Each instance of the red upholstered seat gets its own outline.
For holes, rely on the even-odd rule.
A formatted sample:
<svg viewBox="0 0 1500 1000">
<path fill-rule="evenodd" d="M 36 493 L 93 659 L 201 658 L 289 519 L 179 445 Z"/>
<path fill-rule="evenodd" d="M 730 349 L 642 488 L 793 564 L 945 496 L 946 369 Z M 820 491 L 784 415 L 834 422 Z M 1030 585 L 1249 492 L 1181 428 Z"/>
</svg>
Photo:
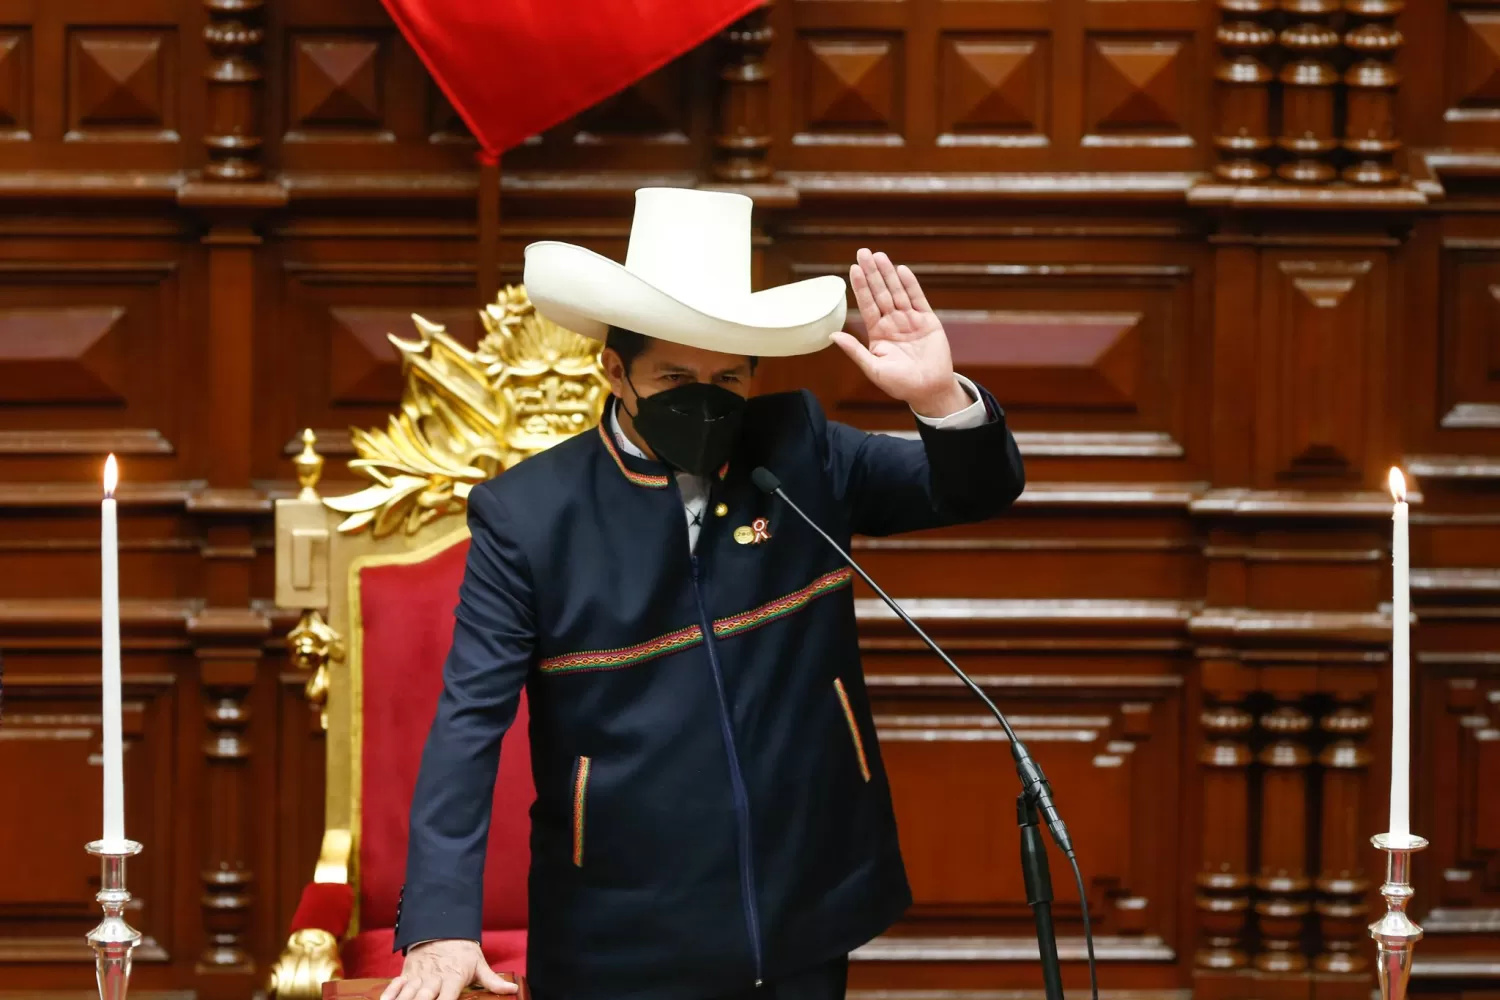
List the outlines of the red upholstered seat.
<svg viewBox="0 0 1500 1000">
<path fill-rule="evenodd" d="M 424 744 L 442 687 L 442 667 L 451 641 L 453 618 L 468 547 L 466 539 L 417 562 L 366 565 L 358 569 L 358 607 L 361 629 L 362 762 L 360 781 L 358 934 L 342 946 L 345 978 L 384 977 L 399 973 L 401 957 L 392 953 L 396 907 L 404 879 L 409 813 Z M 531 774 L 526 703 L 523 697 L 517 717 L 503 744 L 484 874 L 483 948 L 498 970 L 524 974 L 530 829 L 529 810 L 535 797 Z M 340 938 L 346 928 L 326 927 Z M 304 893 L 304 905 L 317 893 Z M 300 926 L 322 926 L 315 919 Z"/>
</svg>

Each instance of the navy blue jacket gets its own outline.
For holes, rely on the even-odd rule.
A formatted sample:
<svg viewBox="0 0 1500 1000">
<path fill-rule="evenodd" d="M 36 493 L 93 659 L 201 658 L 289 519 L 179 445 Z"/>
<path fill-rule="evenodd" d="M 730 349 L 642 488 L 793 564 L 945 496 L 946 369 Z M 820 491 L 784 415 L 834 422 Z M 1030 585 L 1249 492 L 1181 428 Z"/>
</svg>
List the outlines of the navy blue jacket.
<svg viewBox="0 0 1500 1000">
<path fill-rule="evenodd" d="M 474 489 L 468 501 L 471 544 L 440 705 L 427 742 L 412 808 L 407 876 L 396 935 L 398 949 L 429 938 L 480 938 L 484 853 L 500 743 L 527 688 L 536 797 L 532 815 L 528 975 L 539 996 L 689 1000 L 739 991 L 842 955 L 884 932 L 911 904 L 889 792 L 861 670 L 850 571 L 834 552 L 777 499 L 755 489 L 749 473 L 762 464 L 780 478 L 788 495 L 844 546 L 854 534 L 879 536 L 989 518 L 1010 504 L 1024 487 L 1022 460 L 994 398 L 984 395 L 991 422 L 964 430 L 920 428 L 921 441 L 865 433 L 827 420 L 810 393 L 752 398 L 740 444 L 712 492 L 696 551 L 690 553 L 681 498 L 666 466 L 622 453 L 602 428 L 570 439 Z M 761 517 L 766 537 L 745 545 L 733 535 Z"/>
</svg>

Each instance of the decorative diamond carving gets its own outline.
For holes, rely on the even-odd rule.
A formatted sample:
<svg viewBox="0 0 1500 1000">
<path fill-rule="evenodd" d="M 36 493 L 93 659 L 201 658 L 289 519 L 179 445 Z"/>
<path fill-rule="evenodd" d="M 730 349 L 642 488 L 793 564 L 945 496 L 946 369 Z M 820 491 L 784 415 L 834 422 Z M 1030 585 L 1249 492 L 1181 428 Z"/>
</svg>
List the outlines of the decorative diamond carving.
<svg viewBox="0 0 1500 1000">
<path fill-rule="evenodd" d="M 403 385 L 400 353 L 387 337 L 391 333 L 402 333 L 411 321 L 411 309 L 406 307 L 329 307 L 330 338 L 329 399 L 336 405 L 393 405 L 401 400 Z M 422 308 L 422 315 L 445 328 L 464 344 L 472 346 L 478 339 L 477 312 L 472 309 L 444 308 Z"/>
<path fill-rule="evenodd" d="M 116 306 L 13 308 L 0 310 L 0 402 L 90 403 L 125 403 L 123 356 L 125 347 L 119 335 L 126 309 Z"/>
<path fill-rule="evenodd" d="M 70 62 L 69 124 L 73 133 L 95 130 L 158 130 L 171 128 L 170 111 L 173 81 L 171 38 L 162 32 L 134 30 L 88 29 L 74 32 L 71 37 Z"/>
<path fill-rule="evenodd" d="M 1143 313 L 1135 312 L 962 310 L 941 312 L 956 368 L 976 372 L 1011 405 L 1084 410 L 1132 411 L 1138 408 L 1143 357 Z M 863 335 L 862 319 L 850 316 L 849 329 Z"/>
<path fill-rule="evenodd" d="M 1459 37 L 1455 50 L 1457 57 L 1455 72 L 1458 87 L 1454 103 L 1461 107 L 1489 106 L 1500 105 L 1500 12 L 1458 11 L 1455 20 Z"/>
<path fill-rule="evenodd" d="M 1186 131 L 1183 124 L 1183 85 L 1189 76 L 1184 65 L 1186 46 L 1180 40 L 1115 40 L 1093 39 L 1089 49 L 1088 100 L 1090 132 L 1146 131 L 1156 133 L 1180 133 Z"/>
<path fill-rule="evenodd" d="M 687 143 L 690 89 L 684 77 L 682 60 L 678 60 L 599 103 L 581 114 L 577 121 L 579 130 L 573 139 L 580 144 L 621 141 Z"/>
<path fill-rule="evenodd" d="M 382 126 L 382 111 L 380 69 L 382 44 L 378 39 L 367 37 L 332 37 L 324 35 L 299 37 L 294 40 L 291 89 L 293 127 L 299 129 L 369 129 Z"/>
<path fill-rule="evenodd" d="M 804 122 L 807 128 L 817 130 L 896 131 L 897 58 L 895 45 L 892 40 L 870 38 L 848 39 L 818 37 L 806 39 L 803 76 Z"/>
<path fill-rule="evenodd" d="M 1046 74 L 1040 39 L 963 38 L 945 40 L 942 59 L 941 121 L 943 132 L 974 131 L 1040 131 Z"/>
<path fill-rule="evenodd" d="M 1385 272 L 1381 261 L 1370 259 L 1338 259 L 1321 257 L 1306 259 L 1284 257 L 1275 261 L 1274 287 L 1270 289 L 1261 320 L 1266 328 L 1269 378 L 1261 406 L 1276 417 L 1276 435 L 1261 442 L 1263 471 L 1271 471 L 1277 479 L 1328 479 L 1347 481 L 1357 477 L 1371 444 L 1369 415 L 1371 346 L 1367 332 L 1382 323 Z"/>
<path fill-rule="evenodd" d="M 9 133 L 12 138 L 30 128 L 30 87 L 31 79 L 29 30 L 0 30 L 0 132 Z"/>
</svg>

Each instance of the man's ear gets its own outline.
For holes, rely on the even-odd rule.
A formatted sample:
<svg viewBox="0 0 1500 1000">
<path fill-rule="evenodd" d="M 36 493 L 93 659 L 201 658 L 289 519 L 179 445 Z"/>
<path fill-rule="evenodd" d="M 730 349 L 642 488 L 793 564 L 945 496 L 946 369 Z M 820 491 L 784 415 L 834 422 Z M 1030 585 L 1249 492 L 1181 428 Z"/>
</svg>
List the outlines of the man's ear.
<svg viewBox="0 0 1500 1000">
<path fill-rule="evenodd" d="M 626 374 L 624 364 L 619 354 L 612 348 L 605 347 L 602 352 L 601 359 L 605 376 L 609 383 L 613 394 L 617 397 L 623 399 L 626 394 Z"/>
</svg>

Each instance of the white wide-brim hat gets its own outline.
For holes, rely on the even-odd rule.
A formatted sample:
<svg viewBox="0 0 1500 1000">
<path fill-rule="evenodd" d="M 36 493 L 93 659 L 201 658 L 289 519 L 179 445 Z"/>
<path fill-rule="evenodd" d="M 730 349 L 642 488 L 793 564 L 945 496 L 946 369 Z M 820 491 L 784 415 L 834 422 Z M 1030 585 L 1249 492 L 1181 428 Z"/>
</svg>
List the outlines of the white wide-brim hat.
<svg viewBox="0 0 1500 1000">
<path fill-rule="evenodd" d="M 828 346 L 831 334 L 843 328 L 846 310 L 845 281 L 839 276 L 822 276 L 751 293 L 751 198 L 733 193 L 671 188 L 638 189 L 626 263 L 621 264 L 585 248 L 557 241 L 534 242 L 525 249 L 524 283 L 530 300 L 544 317 L 576 333 L 601 340 L 612 325 L 654 338 L 728 354 L 774 357 L 808 354 Z"/>
</svg>

